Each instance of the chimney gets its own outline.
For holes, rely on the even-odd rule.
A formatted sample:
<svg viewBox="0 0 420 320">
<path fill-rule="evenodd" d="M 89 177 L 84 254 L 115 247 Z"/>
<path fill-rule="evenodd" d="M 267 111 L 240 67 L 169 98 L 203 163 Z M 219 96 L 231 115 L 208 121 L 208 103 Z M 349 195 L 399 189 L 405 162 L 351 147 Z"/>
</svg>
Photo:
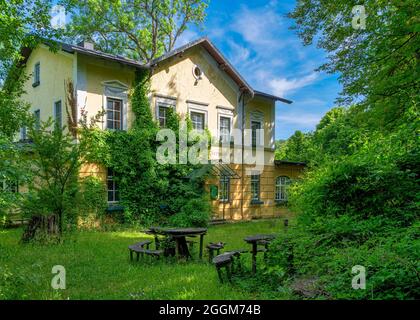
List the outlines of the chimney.
<svg viewBox="0 0 420 320">
<path fill-rule="evenodd" d="M 79 41 L 78 46 L 80 46 L 86 49 L 90 50 L 94 50 L 94 44 L 91 42 L 89 42 L 85 40 L 80 42 Z"/>
</svg>

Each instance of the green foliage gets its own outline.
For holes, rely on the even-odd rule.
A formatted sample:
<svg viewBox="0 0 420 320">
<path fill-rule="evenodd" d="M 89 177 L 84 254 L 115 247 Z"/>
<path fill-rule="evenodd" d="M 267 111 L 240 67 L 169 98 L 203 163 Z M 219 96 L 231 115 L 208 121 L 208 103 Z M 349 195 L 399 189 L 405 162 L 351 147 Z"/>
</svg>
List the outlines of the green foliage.
<svg viewBox="0 0 420 320">
<path fill-rule="evenodd" d="M 275 159 L 278 160 L 301 161 L 306 161 L 308 157 L 307 153 L 308 151 L 308 143 L 309 135 L 305 134 L 298 130 L 287 140 L 282 142 L 281 144 L 276 144 Z"/>
<path fill-rule="evenodd" d="M 354 152 L 331 153 L 307 172 L 302 180 L 290 188 L 289 197 L 293 210 L 299 214 L 298 223 L 287 235 L 279 237 L 273 245 L 274 250 L 268 267 L 279 267 L 288 271 L 283 281 L 292 285 L 299 279 L 312 277 L 316 279 L 317 290 L 315 296 L 324 298 L 345 299 L 411 299 L 419 297 L 420 278 L 418 272 L 419 251 L 420 177 L 420 146 L 418 138 L 419 122 L 415 109 L 406 116 L 406 122 L 392 133 L 370 132 L 369 139 L 357 137 L 361 141 Z M 353 290 L 351 286 L 351 268 L 355 265 L 365 266 L 367 270 L 367 290 Z M 340 140 L 345 150 L 341 132 L 336 131 L 333 137 L 325 133 L 332 124 L 336 129 L 335 123 L 320 125 L 314 135 L 321 142 L 323 137 L 329 144 L 338 146 Z M 345 126 L 340 129 L 346 131 L 351 129 Z"/>
<path fill-rule="evenodd" d="M 335 74 L 340 74 L 339 80 L 343 85 L 342 98 L 340 102 L 348 104 L 361 100 L 360 109 L 366 111 L 364 121 L 377 128 L 392 130 L 396 124 L 401 123 L 401 117 L 414 101 L 418 102 L 420 87 L 418 72 L 418 48 L 419 44 L 418 13 L 420 9 L 420 3 L 416 0 L 405 0 L 365 1 L 361 3 L 345 0 L 337 0 L 332 4 L 315 0 L 300 0 L 293 11 L 288 15 L 295 20 L 295 28 L 305 45 L 316 41 L 318 46 L 324 49 L 329 53 L 328 60 L 320 69 Z M 352 26 L 352 7 L 357 4 L 362 4 L 365 8 L 366 16 L 366 28 L 355 30 Z"/>
<path fill-rule="evenodd" d="M 207 227 L 208 223 L 210 217 L 209 214 L 211 210 L 209 200 L 204 198 L 200 198 L 196 199 L 191 199 L 181 207 L 181 210 L 170 218 L 170 224 L 177 227 Z"/>
<path fill-rule="evenodd" d="M 159 1 L 137 0 L 131 1 L 109 0 L 90 0 L 81 2 L 73 0 L 63 0 L 72 16 L 72 20 L 69 29 L 69 37 L 79 40 L 84 36 L 83 40 L 88 39 L 96 44 L 97 48 L 103 51 L 128 57 L 140 61 L 148 62 L 165 52 L 172 50 L 177 40 L 190 24 L 200 25 L 204 20 L 208 1 L 196 0 L 165 0 Z"/>
<path fill-rule="evenodd" d="M 100 179 L 96 177 L 92 176 L 88 176 L 81 179 L 80 184 L 80 188 L 79 197 L 76 202 L 78 208 L 79 216 L 88 215 L 92 215 L 95 217 L 102 217 L 104 214 L 107 206 L 106 195 L 106 188 L 104 182 Z"/>
<path fill-rule="evenodd" d="M 159 164 L 156 160 L 157 141 L 155 141 L 158 127 L 152 116 L 149 100 L 147 96 L 149 89 L 149 75 L 147 70 L 138 70 L 136 73 L 131 96 L 131 104 L 135 119 L 132 127 L 127 131 L 113 131 L 87 130 L 84 135 L 92 148 L 87 151 L 87 161 L 98 163 L 114 170 L 119 188 L 121 200 L 121 204 L 125 207 L 124 222 L 134 223 L 138 222 L 144 225 L 159 224 L 167 224 L 171 216 L 180 212 L 184 206 L 194 199 L 203 200 L 204 185 L 202 180 L 191 182 L 186 179 L 187 174 L 199 166 L 182 164 Z M 178 149 L 180 116 L 175 112 L 168 111 L 167 118 L 167 128 L 173 130 L 177 138 L 177 151 Z M 200 207 L 206 209 L 201 213 L 204 218 L 209 216 L 210 210 L 204 202 Z M 186 125 L 191 129 L 191 124 Z"/>
</svg>

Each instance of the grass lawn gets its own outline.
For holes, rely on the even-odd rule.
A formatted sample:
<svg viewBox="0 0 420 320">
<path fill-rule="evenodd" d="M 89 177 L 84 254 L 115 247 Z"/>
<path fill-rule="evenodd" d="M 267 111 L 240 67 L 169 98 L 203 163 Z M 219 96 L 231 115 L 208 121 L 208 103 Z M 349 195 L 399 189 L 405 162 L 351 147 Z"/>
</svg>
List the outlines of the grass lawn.
<svg viewBox="0 0 420 320">
<path fill-rule="evenodd" d="M 11 230 L 0 230 L 0 299 L 6 294 L 7 298 L 28 299 L 263 299 L 267 298 L 284 299 L 289 298 L 283 294 L 255 292 L 238 284 L 220 284 L 214 266 L 207 263 L 207 256 L 203 256 L 203 261 L 196 261 L 181 262 L 148 259 L 138 262 L 130 262 L 127 246 L 142 239 L 150 238 L 150 236 L 131 230 L 111 232 L 79 232 L 73 235 L 61 245 L 25 245 L 19 244 L 22 229 Z M 227 243 L 226 249 L 251 248 L 243 240 L 244 236 L 262 233 L 280 233 L 283 229 L 282 220 L 266 220 L 211 226 L 203 244 L 213 241 L 223 241 Z M 57 291 L 52 289 L 50 284 L 53 276 L 51 270 L 54 265 L 63 265 L 66 270 L 67 289 Z M 250 268 L 250 254 L 246 254 L 243 259 L 243 265 L 248 271 Z M 198 244 L 193 255 L 198 258 Z M 4 270 L 9 274 L 6 281 Z"/>
</svg>

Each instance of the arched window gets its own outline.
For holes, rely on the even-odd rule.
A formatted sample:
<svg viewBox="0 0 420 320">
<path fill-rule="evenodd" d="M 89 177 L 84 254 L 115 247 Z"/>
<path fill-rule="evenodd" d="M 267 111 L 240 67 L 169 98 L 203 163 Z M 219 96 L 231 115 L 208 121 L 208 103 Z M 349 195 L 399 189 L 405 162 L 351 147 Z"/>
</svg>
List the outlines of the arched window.
<svg viewBox="0 0 420 320">
<path fill-rule="evenodd" d="M 285 176 L 280 176 L 276 178 L 275 191 L 275 200 L 278 201 L 287 201 L 287 189 L 291 182 L 291 180 L 289 177 Z"/>
</svg>

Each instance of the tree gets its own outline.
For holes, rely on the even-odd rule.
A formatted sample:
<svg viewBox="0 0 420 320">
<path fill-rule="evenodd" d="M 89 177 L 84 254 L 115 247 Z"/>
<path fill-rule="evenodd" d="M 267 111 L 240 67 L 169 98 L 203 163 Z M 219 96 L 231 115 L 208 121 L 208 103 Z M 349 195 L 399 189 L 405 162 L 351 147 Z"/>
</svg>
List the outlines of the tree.
<svg viewBox="0 0 420 320">
<path fill-rule="evenodd" d="M 364 1 L 363 6 L 367 16 L 365 29 L 361 28 L 356 30 L 352 26 L 353 15 L 352 10 L 356 2 L 345 0 L 338 0 L 333 2 L 313 0 L 299 0 L 293 12 L 288 15 L 296 21 L 294 28 L 305 44 L 309 44 L 316 40 L 318 46 L 329 52 L 328 61 L 318 69 L 332 73 L 340 73 L 339 81 L 343 84 L 343 91 L 339 102 L 349 105 L 360 100 L 360 109 L 370 111 L 365 114 L 364 120 L 378 128 L 392 129 L 395 123 L 400 123 L 404 113 L 419 98 L 420 84 L 418 73 L 418 64 L 420 55 L 418 21 L 418 13 L 420 9 L 420 3 L 415 0 L 406 0 Z"/>
<path fill-rule="evenodd" d="M 72 15 L 72 21 L 69 27 L 69 36 L 73 39 L 80 39 L 92 41 L 102 51 L 125 56 L 141 62 L 148 62 L 165 52 L 172 50 L 176 42 L 187 28 L 189 24 L 200 25 L 204 20 L 207 1 L 197 0 L 133 0 L 129 1 L 115 0 L 87 0 L 83 1 L 69 0 L 64 0 Z"/>
<path fill-rule="evenodd" d="M 61 30 L 52 28 L 51 23 L 50 11 L 53 5 L 53 1 L 49 0 L 0 0 L 0 112 L 0 134 L 3 134 L 11 138 L 26 120 L 26 112 L 29 106 L 23 102 L 20 98 L 23 92 L 22 88 L 27 75 L 23 74 L 23 70 L 21 66 L 22 53 L 21 49 L 25 47 L 32 48 L 41 42 L 50 39 L 59 38 L 61 34 Z M 54 49 L 53 44 L 50 48 Z"/>
<path fill-rule="evenodd" d="M 75 225 L 77 216 L 85 214 L 81 209 L 87 209 L 98 214 L 105 206 L 104 184 L 100 185 L 91 179 L 84 179 L 80 177 L 80 167 L 87 162 L 90 153 L 92 140 L 88 134 L 94 128 L 97 117 L 93 117 L 89 125 L 86 116 L 86 112 L 82 112 L 82 118 L 79 123 L 77 139 L 65 127 L 61 128 L 50 119 L 37 125 L 32 120 L 29 126 L 29 136 L 31 141 L 24 152 L 32 180 L 27 183 L 28 190 L 21 204 L 21 210 L 30 220 L 23 236 L 24 241 L 53 236 L 59 239 L 67 229 L 66 227 Z M 93 200 L 89 195 L 97 195 L 102 194 Z"/>
<path fill-rule="evenodd" d="M 305 134 L 298 130 L 279 146 L 276 146 L 280 148 L 276 150 L 276 160 L 302 161 L 306 161 L 308 159 L 307 155 L 308 151 L 308 142 L 310 138 L 310 134 Z"/>
</svg>

